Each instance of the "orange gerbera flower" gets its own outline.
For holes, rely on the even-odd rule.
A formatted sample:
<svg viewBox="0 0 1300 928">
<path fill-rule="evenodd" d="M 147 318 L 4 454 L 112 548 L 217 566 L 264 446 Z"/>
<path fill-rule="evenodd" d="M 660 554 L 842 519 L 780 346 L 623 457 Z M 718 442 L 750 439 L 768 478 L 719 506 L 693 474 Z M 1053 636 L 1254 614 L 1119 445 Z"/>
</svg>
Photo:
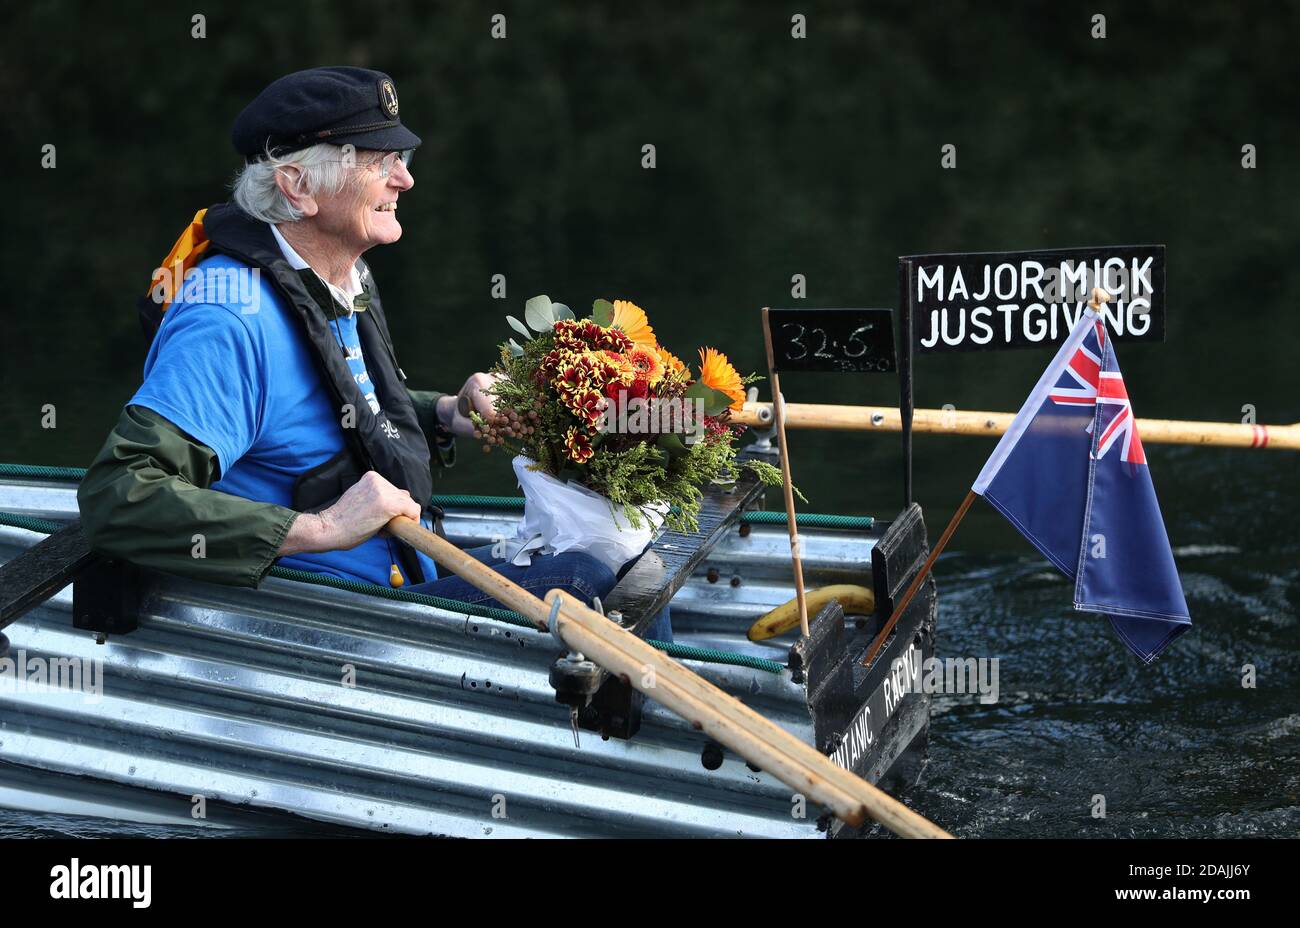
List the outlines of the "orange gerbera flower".
<svg viewBox="0 0 1300 928">
<path fill-rule="evenodd" d="M 613 303 L 613 313 L 612 326 L 621 329 L 637 347 L 643 347 L 652 351 L 658 346 L 655 336 L 644 311 L 632 302 L 616 299 Z"/>
<path fill-rule="evenodd" d="M 630 385 L 635 378 L 636 372 L 628 356 L 612 351 L 605 351 L 603 355 L 611 365 L 609 369 L 610 378 L 609 385 L 618 383 L 624 386 Z"/>
<path fill-rule="evenodd" d="M 706 347 L 699 350 L 701 362 L 700 382 L 711 388 L 727 395 L 732 401 L 730 409 L 734 411 L 742 411 L 745 395 L 745 391 L 739 374 L 729 361 L 726 355 L 710 347 Z"/>
<path fill-rule="evenodd" d="M 678 374 L 684 371 L 686 366 L 682 361 L 665 348 L 659 346 L 657 353 L 659 359 L 669 373 Z"/>
<path fill-rule="evenodd" d="M 655 385 L 663 378 L 666 368 L 656 352 L 638 347 L 630 351 L 625 356 L 635 372 L 635 378 L 643 380 L 651 386 Z"/>
</svg>

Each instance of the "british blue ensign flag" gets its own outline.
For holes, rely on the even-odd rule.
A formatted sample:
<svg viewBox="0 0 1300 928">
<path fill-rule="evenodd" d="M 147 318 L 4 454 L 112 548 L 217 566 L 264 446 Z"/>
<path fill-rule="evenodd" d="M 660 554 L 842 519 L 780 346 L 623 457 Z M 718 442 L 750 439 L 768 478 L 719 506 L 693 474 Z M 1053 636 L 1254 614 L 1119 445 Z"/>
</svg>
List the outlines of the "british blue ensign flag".
<svg viewBox="0 0 1300 928">
<path fill-rule="evenodd" d="M 1147 664 L 1192 625 L 1132 409 L 1108 333 L 1095 312 L 1086 308 L 971 488 L 991 503 L 1074 584 L 1074 609 L 1106 614 L 1118 636 Z"/>
</svg>

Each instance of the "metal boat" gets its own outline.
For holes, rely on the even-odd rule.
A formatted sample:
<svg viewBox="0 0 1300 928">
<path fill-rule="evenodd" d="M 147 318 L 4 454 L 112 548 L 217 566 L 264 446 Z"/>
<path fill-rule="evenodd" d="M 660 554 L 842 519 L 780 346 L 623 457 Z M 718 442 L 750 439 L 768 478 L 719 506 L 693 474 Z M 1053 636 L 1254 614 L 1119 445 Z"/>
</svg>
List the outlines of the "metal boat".
<svg viewBox="0 0 1300 928">
<path fill-rule="evenodd" d="M 222 587 L 104 562 L 79 568 L 69 587 L 55 564 L 36 605 L 11 610 L 0 640 L 0 743 L 0 805 L 46 811 L 57 807 L 131 821 L 196 820 L 202 808 L 263 810 L 378 832 L 465 837 L 695 836 L 820 837 L 858 834 L 613 677 L 579 713 L 576 733 L 556 677 L 557 642 L 526 623 L 380 588 L 312 581 L 278 571 L 257 590 Z M 713 683 L 873 783 L 895 788 L 915 777 L 924 761 L 930 696 L 901 685 L 934 648 L 935 591 L 929 579 L 870 667 L 860 667 L 863 654 L 928 553 L 924 525 L 915 503 L 889 522 L 824 518 L 800 526 L 808 586 L 853 582 L 874 587 L 876 614 L 847 619 L 835 603 L 814 617 L 809 634 L 751 643 L 745 633 L 754 619 L 794 596 L 784 515 L 759 512 L 760 488 L 745 483 L 707 494 L 699 533 L 662 535 L 604 603 L 610 619 L 639 631 L 662 602 L 671 602 L 676 642 L 668 652 Z M 57 561 L 58 529 L 77 520 L 75 471 L 0 467 L 0 563 Z M 511 536 L 521 512 L 512 500 L 481 498 L 446 501 L 447 536 L 464 547 Z"/>
</svg>

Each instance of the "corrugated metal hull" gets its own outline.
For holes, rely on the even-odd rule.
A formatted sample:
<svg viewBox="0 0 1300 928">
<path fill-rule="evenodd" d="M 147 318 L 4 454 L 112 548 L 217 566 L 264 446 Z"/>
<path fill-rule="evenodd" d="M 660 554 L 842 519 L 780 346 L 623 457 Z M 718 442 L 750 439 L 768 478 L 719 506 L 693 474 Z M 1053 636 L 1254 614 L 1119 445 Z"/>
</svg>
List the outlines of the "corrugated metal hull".
<svg viewBox="0 0 1300 928">
<path fill-rule="evenodd" d="M 704 738 L 672 714 L 648 702 L 641 731 L 629 742 L 585 733 L 575 749 L 565 708 L 557 704 L 547 680 L 554 642 L 536 631 L 435 609 L 275 579 L 256 592 L 164 579 L 145 599 L 139 630 L 100 645 L 71 625 L 71 589 L 8 628 L 12 656 L 103 659 L 102 698 L 44 688 L 0 688 L 0 760 L 165 793 L 295 812 L 322 821 L 401 833 L 467 836 L 818 836 L 813 818 L 793 818 L 791 790 L 729 753 L 719 770 L 707 771 L 699 761 Z M 779 578 L 788 571 L 788 547 L 782 530 L 756 528 L 744 539 L 733 533 L 706 564 L 720 570 L 717 584 L 695 576 L 673 602 L 675 625 L 686 643 L 729 648 L 784 661 L 786 645 L 753 645 L 743 637 L 751 619 L 793 594 Z M 802 688 L 788 674 L 690 663 L 693 669 L 809 742 L 813 729 Z M 870 540 L 810 532 L 806 540 L 812 583 L 825 583 L 870 562 Z M 38 492 L 0 490 L 0 509 L 66 515 L 71 490 L 56 487 Z M 471 514 L 451 519 L 450 535 L 467 544 L 513 530 L 510 517 Z M 42 537 L 17 529 L 0 529 L 0 557 L 6 559 Z"/>
</svg>

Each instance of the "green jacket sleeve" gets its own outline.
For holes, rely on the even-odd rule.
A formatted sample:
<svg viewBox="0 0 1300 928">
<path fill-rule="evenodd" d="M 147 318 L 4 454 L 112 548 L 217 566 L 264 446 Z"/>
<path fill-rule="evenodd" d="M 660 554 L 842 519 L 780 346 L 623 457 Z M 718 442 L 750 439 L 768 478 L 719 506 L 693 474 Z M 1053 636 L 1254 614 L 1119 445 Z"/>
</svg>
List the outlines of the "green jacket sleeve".
<svg viewBox="0 0 1300 928">
<path fill-rule="evenodd" d="M 436 409 L 437 401 L 446 394 L 435 391 L 419 391 L 407 389 L 415 407 L 418 420 L 428 442 L 431 455 L 431 467 L 448 468 L 454 466 L 456 452 L 455 437 L 442 428 L 437 418 Z"/>
<path fill-rule="evenodd" d="M 143 406 L 127 406 L 77 492 L 83 529 L 94 550 L 145 567 L 216 583 L 256 587 L 268 573 L 298 512 L 273 504 L 253 501 L 208 488 L 219 477 L 219 464 L 214 452 L 153 411 Z"/>
</svg>

